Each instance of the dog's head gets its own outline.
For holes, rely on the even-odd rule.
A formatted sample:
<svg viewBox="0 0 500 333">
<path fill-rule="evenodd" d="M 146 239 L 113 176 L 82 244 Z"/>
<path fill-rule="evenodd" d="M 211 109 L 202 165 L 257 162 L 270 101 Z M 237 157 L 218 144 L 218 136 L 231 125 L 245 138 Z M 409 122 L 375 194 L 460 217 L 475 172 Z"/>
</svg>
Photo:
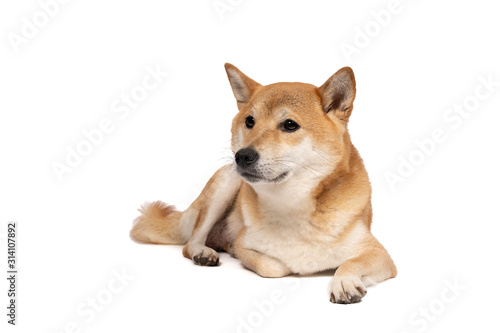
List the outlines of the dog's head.
<svg viewBox="0 0 500 333">
<path fill-rule="evenodd" d="M 340 69 L 319 88 L 306 83 L 277 83 L 264 86 L 249 78 L 233 65 L 226 63 L 225 68 L 236 100 L 239 111 L 233 120 L 232 129 L 232 149 L 235 156 L 236 169 L 246 182 L 254 184 L 277 184 L 285 182 L 295 175 L 319 179 L 329 175 L 343 159 L 345 154 L 347 135 L 347 122 L 351 113 L 356 92 L 354 75 L 352 69 L 348 67 Z"/>
</svg>

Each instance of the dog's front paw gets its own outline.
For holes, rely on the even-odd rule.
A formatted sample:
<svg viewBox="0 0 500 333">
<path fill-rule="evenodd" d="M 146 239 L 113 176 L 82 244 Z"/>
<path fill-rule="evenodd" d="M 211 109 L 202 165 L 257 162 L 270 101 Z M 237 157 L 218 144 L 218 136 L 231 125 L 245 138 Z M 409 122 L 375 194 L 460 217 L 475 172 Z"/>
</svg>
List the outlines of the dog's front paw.
<svg viewBox="0 0 500 333">
<path fill-rule="evenodd" d="M 192 259 L 195 264 L 202 266 L 217 266 L 219 263 L 219 258 L 218 253 L 214 250 L 208 247 L 204 247 L 196 251 L 195 251 L 193 256 Z"/>
<path fill-rule="evenodd" d="M 328 287 L 328 291 L 330 295 L 330 300 L 332 303 L 343 304 L 347 304 L 356 303 L 360 302 L 367 292 L 365 286 L 361 280 L 358 276 L 334 276 L 330 282 Z"/>
</svg>

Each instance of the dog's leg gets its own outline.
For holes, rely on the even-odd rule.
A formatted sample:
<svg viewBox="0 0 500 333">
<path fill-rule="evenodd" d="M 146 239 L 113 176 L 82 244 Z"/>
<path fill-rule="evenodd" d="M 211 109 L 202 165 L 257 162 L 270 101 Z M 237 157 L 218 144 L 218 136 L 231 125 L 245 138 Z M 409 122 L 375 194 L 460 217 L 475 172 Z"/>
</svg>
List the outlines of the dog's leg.
<svg viewBox="0 0 500 333">
<path fill-rule="evenodd" d="M 246 226 L 239 233 L 234 243 L 234 249 L 236 256 L 243 264 L 247 268 L 255 272 L 261 276 L 264 277 L 274 278 L 287 276 L 293 272 L 283 263 L 277 259 L 248 248 L 245 245 L 245 238 Z"/>
<path fill-rule="evenodd" d="M 200 195 L 192 205 L 199 211 L 193 230 L 192 236 L 184 247 L 182 252 L 185 257 L 193 260 L 195 264 L 211 266 L 217 265 L 219 261 L 218 253 L 213 249 L 205 245 L 208 235 L 213 226 L 227 213 L 233 203 L 241 184 L 241 178 L 234 170 L 232 165 L 227 165 L 218 170 L 212 177 L 207 184 Z"/>
<path fill-rule="evenodd" d="M 346 261 L 339 266 L 328 286 L 328 292 L 330 297 L 330 301 L 334 303 L 345 304 L 355 303 L 359 302 L 366 293 L 366 286 L 381 282 L 389 278 L 394 278 L 397 274 L 397 270 L 390 256 L 383 246 L 370 234 L 362 247 L 360 254 Z"/>
</svg>

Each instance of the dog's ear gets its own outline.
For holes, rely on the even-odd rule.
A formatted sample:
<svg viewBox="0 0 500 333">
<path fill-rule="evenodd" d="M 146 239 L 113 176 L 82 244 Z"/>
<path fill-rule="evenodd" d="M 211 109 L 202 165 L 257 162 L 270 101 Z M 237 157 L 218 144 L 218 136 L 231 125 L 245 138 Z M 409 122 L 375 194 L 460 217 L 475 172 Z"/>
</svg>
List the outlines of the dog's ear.
<svg viewBox="0 0 500 333">
<path fill-rule="evenodd" d="M 250 78 L 241 72 L 238 68 L 231 64 L 227 63 L 225 65 L 226 72 L 235 97 L 237 101 L 238 109 L 240 110 L 244 107 L 251 97 L 255 92 L 261 85 Z"/>
<path fill-rule="evenodd" d="M 351 114 L 356 93 L 356 85 L 353 70 L 349 67 L 344 67 L 339 70 L 333 75 L 318 89 L 322 100 L 322 106 L 324 111 L 328 116 L 332 117 L 334 116 L 343 121 L 348 121 L 349 117 Z"/>
</svg>

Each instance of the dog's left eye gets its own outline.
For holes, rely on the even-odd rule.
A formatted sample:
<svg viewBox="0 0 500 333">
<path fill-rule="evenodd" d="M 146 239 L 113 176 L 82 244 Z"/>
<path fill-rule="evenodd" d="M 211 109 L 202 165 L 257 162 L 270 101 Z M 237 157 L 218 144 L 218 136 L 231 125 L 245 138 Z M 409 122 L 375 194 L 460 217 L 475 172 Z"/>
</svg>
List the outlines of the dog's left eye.
<svg viewBox="0 0 500 333">
<path fill-rule="evenodd" d="M 255 123 L 255 119 L 251 116 L 247 116 L 245 120 L 245 124 L 248 129 L 250 129 L 254 127 Z"/>
<path fill-rule="evenodd" d="M 287 132 L 293 132 L 299 129 L 300 125 L 299 127 L 298 123 L 290 119 L 287 119 L 283 124 L 283 129 Z"/>
</svg>

